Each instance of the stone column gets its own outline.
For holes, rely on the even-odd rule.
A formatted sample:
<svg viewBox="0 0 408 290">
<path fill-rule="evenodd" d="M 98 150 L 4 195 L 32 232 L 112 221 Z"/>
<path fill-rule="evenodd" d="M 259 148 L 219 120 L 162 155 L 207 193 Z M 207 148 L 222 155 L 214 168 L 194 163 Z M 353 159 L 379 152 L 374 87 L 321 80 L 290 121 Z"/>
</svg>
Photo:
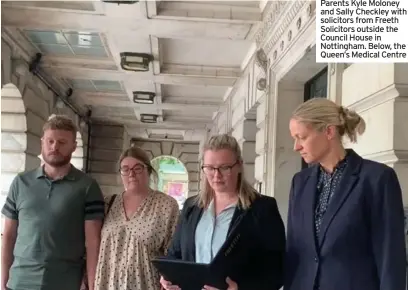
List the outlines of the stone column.
<svg viewBox="0 0 408 290">
<path fill-rule="evenodd" d="M 256 154 L 255 150 L 256 134 L 257 129 L 256 126 L 256 120 L 254 119 L 245 118 L 240 121 L 234 125 L 234 130 L 233 128 L 232 134 L 237 140 L 242 151 L 242 154 L 244 166 L 245 177 L 250 184 L 255 184 L 255 162 Z"/>
<path fill-rule="evenodd" d="M 330 63 L 332 64 L 328 64 L 328 86 L 327 90 L 329 99 L 337 103 L 337 104 L 341 104 L 342 88 L 342 78 L 344 70 L 346 66 L 346 64 L 340 63 Z"/>
<path fill-rule="evenodd" d="M 272 104 L 274 110 L 272 122 L 268 133 L 273 136 L 269 139 L 270 157 L 268 160 L 270 164 L 267 169 L 268 171 L 268 191 L 272 192 L 278 203 L 282 217 L 286 220 L 288 206 L 289 204 L 289 195 L 291 182 L 293 175 L 301 169 L 301 158 L 298 153 L 293 151 L 293 140 L 289 131 L 289 123 L 293 110 L 303 101 L 304 93 L 304 83 L 290 80 L 281 80 L 276 83 L 275 95 Z"/>
<path fill-rule="evenodd" d="M 403 191 L 404 204 L 408 206 L 408 155 L 408 64 L 403 64 L 391 63 L 389 64 L 353 64 L 344 70 L 342 81 L 342 105 L 346 106 L 357 111 L 365 119 L 367 126 L 365 134 L 359 138 L 358 143 L 354 145 L 350 144 L 345 144 L 355 149 L 357 153 L 366 158 L 382 162 L 394 168 L 398 175 Z"/>
<path fill-rule="evenodd" d="M 257 129 L 256 134 L 255 151 L 257 155 L 255 159 L 255 170 L 254 174 L 258 186 L 256 189 L 261 191 L 262 194 L 266 194 L 265 187 L 265 179 L 264 175 L 266 167 L 265 165 L 266 157 L 265 159 L 267 145 L 266 142 L 266 136 L 265 129 L 267 120 L 266 119 L 266 102 L 267 96 L 265 96 L 259 100 L 259 104 L 257 108 L 256 119 L 256 125 Z"/>
</svg>

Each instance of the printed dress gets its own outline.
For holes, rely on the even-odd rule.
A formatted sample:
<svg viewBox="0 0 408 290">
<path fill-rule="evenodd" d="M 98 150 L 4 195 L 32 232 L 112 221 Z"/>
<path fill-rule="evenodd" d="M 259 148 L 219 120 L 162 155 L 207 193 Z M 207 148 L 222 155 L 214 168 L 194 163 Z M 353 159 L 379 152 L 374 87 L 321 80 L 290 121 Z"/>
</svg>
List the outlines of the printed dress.
<svg viewBox="0 0 408 290">
<path fill-rule="evenodd" d="M 118 195 L 114 201 L 106 218 L 102 229 L 100 250 L 98 264 L 96 272 L 95 290 L 151 290 L 160 289 L 159 274 L 150 261 L 152 257 L 165 255 L 175 229 L 179 213 L 179 208 L 176 200 L 166 194 L 159 192 L 154 192 L 147 197 L 129 220 L 126 219 L 123 203 L 123 194 Z"/>
</svg>

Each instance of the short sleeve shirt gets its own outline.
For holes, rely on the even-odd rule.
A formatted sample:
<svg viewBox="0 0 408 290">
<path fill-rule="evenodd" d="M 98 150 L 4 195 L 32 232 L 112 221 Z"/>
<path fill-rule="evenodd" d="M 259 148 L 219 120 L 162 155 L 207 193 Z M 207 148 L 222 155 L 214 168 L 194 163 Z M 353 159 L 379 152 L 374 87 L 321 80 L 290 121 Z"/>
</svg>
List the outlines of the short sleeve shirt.
<svg viewBox="0 0 408 290">
<path fill-rule="evenodd" d="M 44 172 L 43 167 L 18 175 L 13 181 L 5 204 L 2 209 L 2 214 L 11 219 L 18 220 L 18 226 L 17 237 L 14 249 L 14 261 L 11 267 L 9 280 L 7 286 L 12 289 L 66 290 L 79 289 L 83 272 L 85 248 L 85 233 L 84 224 L 85 220 L 104 219 L 104 205 L 102 193 L 96 181 L 84 173 L 72 166 L 68 174 L 59 180 L 50 180 Z"/>
</svg>

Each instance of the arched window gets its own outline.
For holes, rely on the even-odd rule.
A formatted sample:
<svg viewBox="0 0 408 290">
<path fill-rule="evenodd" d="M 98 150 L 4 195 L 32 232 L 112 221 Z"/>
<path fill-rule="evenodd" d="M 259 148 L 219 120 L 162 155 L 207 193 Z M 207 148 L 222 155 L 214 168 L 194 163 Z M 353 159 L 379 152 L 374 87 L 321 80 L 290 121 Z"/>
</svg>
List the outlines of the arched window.
<svg viewBox="0 0 408 290">
<path fill-rule="evenodd" d="M 177 200 L 177 201 L 181 210 L 188 195 L 188 185 L 189 181 L 188 172 L 186 168 L 182 162 L 175 157 L 171 156 L 162 155 L 155 158 L 151 161 L 153 167 L 158 174 L 158 180 L 156 181 L 152 180 L 151 186 L 155 189 L 163 192 L 171 196 Z"/>
</svg>

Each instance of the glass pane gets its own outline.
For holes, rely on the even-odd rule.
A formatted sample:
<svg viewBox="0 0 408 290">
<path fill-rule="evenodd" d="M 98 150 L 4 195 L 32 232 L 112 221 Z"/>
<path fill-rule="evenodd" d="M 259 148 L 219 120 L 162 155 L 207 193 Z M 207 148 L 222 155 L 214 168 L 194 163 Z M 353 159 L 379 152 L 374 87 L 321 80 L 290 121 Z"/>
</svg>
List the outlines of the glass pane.
<svg viewBox="0 0 408 290">
<path fill-rule="evenodd" d="M 69 47 L 66 45 L 52 45 L 38 44 L 38 46 L 41 51 L 42 52 L 46 54 L 51 54 L 69 56 L 73 56 L 73 54 Z"/>
<path fill-rule="evenodd" d="M 95 91 L 95 87 L 92 84 L 90 80 L 73 79 L 69 81 L 73 87 L 75 89 L 86 90 Z"/>
<path fill-rule="evenodd" d="M 85 46 L 102 47 L 103 45 L 101 39 L 98 34 L 90 33 L 64 33 L 64 34 L 70 45 L 79 46 Z"/>
<path fill-rule="evenodd" d="M 61 33 L 56 31 L 42 31 L 28 30 L 26 31 L 27 35 L 32 42 L 37 44 L 41 43 L 42 44 L 67 44 L 67 42 Z"/>
<path fill-rule="evenodd" d="M 77 46 L 71 46 L 73 50 L 76 55 L 84 55 L 98 57 L 107 57 L 107 55 L 105 49 L 102 47 L 95 47 Z"/>
<path fill-rule="evenodd" d="M 94 80 L 93 82 L 98 91 L 122 91 L 122 88 L 120 83 L 116 81 L 98 80 Z"/>
</svg>

